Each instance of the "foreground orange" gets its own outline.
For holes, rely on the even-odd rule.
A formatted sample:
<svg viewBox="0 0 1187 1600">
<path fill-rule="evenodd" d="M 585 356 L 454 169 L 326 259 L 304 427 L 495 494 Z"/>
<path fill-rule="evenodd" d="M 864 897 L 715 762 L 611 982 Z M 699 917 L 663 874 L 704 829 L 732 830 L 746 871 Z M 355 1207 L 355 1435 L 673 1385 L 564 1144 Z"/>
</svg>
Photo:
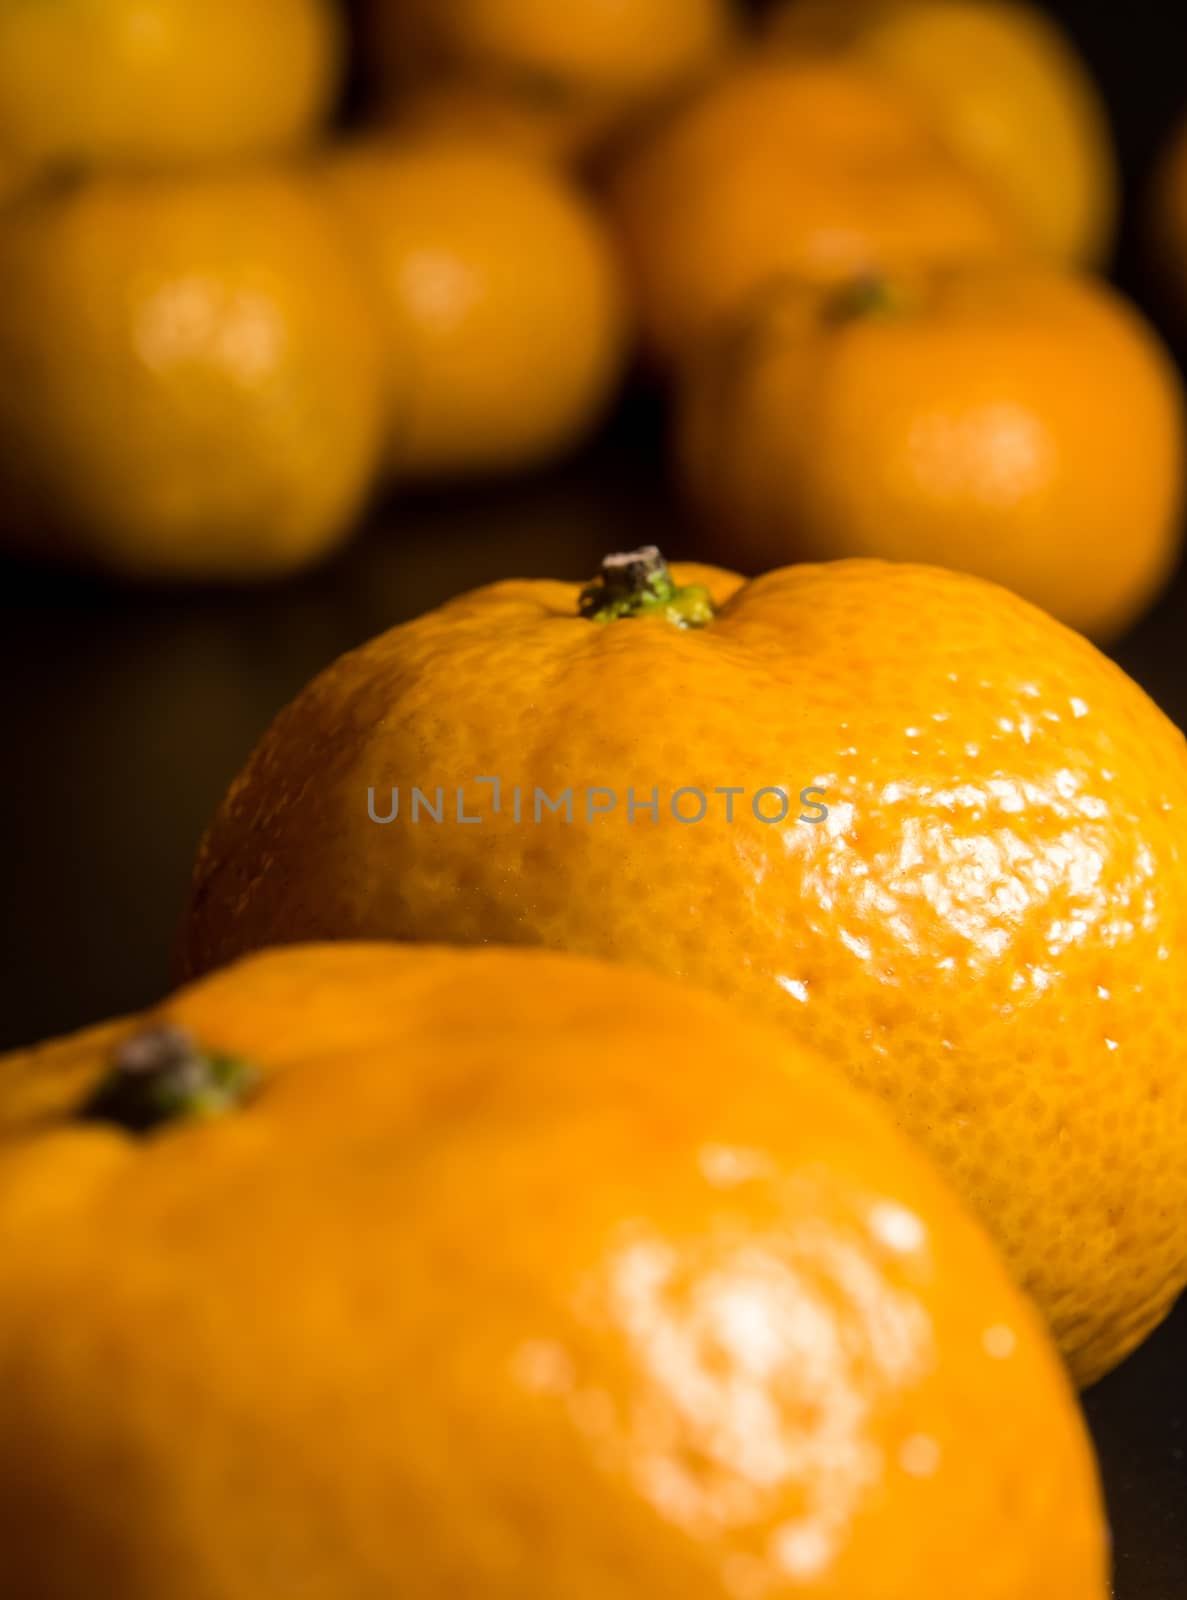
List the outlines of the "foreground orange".
<svg viewBox="0 0 1187 1600">
<path fill-rule="evenodd" d="M 1105 1600 L 1105 1537 L 1093 1463 L 1071 1392 L 1039 1324 L 979 1230 L 880 1114 L 801 1050 L 714 999 L 656 978 L 552 955 L 353 946 L 271 953 L 175 997 L 156 1012 L 0 1061 L 0 1531 L 9 1593 L 54 1600 L 98 1592 L 134 1600 L 339 1600 L 581 1597 L 818 1600 Z"/>
<path fill-rule="evenodd" d="M 577 445 L 606 410 L 623 371 L 628 345 L 628 314 L 621 272 L 601 219 L 565 174 L 471 140 L 440 137 L 400 140 L 369 138 L 335 152 L 327 165 L 331 189 L 342 207 L 355 253 L 375 274 L 396 387 L 389 431 L 388 469 L 403 480 L 522 470 L 541 464 Z"/>
<path fill-rule="evenodd" d="M 636 120 L 698 78 L 729 52 L 740 29 L 737 0 L 517 0 L 362 0 L 366 56 L 381 107 L 389 118 L 407 125 L 479 135 L 529 154 L 568 158 L 587 156 L 631 127 Z"/>
<path fill-rule="evenodd" d="M 50 5 L 0 0 L 0 164 L 33 174 L 57 165 L 191 163 L 272 153 L 306 140 L 322 122 L 337 88 L 343 43 L 337 7 L 329 0 L 101 0 L 57 0 Z"/>
<path fill-rule="evenodd" d="M 893 1107 L 994 1229 L 1020 1279 L 1040 1300 L 1080 1381 L 1106 1372 L 1164 1316 L 1187 1274 L 1187 742 L 1132 682 L 1082 638 L 1003 590 L 956 573 L 863 560 L 780 570 L 750 583 L 715 569 L 663 566 L 647 552 L 613 562 L 583 598 L 571 583 L 507 582 L 464 596 L 340 659 L 279 716 L 228 795 L 200 850 L 185 938 L 189 971 L 201 971 L 254 947 L 297 939 L 369 937 L 549 945 L 665 970 L 714 988 L 819 1046 Z"/>
<path fill-rule="evenodd" d="M 804 61 L 774 57 L 750 60 L 674 111 L 620 161 L 609 185 L 609 201 L 635 282 L 646 333 L 656 356 L 675 361 L 769 278 L 785 271 L 826 285 L 866 270 L 946 263 L 1018 253 L 1024 236 L 1008 207 L 948 153 L 910 96 L 863 66 L 836 60 Z"/>
<path fill-rule="evenodd" d="M 838 291 L 819 292 L 787 280 L 765 288 L 699 357 L 684 389 L 675 440 L 679 475 L 703 519 L 709 553 L 751 572 L 798 560 L 869 555 L 950 566 L 1003 583 L 1098 640 L 1112 640 L 1140 614 L 1163 586 L 1179 555 L 1184 507 L 1185 406 L 1179 377 L 1159 338 L 1132 307 L 1098 281 L 1042 268 L 977 267 L 911 278 L 858 280 Z"/>
<path fill-rule="evenodd" d="M 377 472 L 384 421 L 384 372 L 379 349 L 378 315 L 332 212 L 297 173 L 254 166 L 189 175 L 115 173 L 36 189 L 12 205 L 0 233 L 0 541 L 34 555 L 137 580 L 252 580 L 286 574 L 321 559 L 348 535 Z"/>
<path fill-rule="evenodd" d="M 951 147 L 1010 201 L 1039 251 L 1055 260 L 1096 265 L 1111 253 L 1119 203 L 1119 177 L 1106 106 L 1070 40 L 1042 8 L 1009 0 L 791 0 L 774 11 L 770 27 L 775 40 L 792 47 L 839 49 L 873 65 L 915 95 Z"/>
</svg>

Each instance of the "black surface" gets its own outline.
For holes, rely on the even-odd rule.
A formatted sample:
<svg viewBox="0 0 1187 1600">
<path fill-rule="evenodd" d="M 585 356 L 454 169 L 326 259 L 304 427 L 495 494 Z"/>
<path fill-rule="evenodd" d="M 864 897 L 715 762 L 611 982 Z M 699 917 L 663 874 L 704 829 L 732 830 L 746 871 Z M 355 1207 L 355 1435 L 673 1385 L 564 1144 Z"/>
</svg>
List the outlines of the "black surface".
<svg viewBox="0 0 1187 1600">
<path fill-rule="evenodd" d="M 337 653 L 467 587 L 508 575 L 585 578 L 607 548 L 658 540 L 670 556 L 688 552 L 688 540 L 663 485 L 655 407 L 636 398 L 582 462 L 531 482 L 426 499 L 393 507 L 331 568 L 284 587 L 245 593 L 174 594 L 123 592 L 0 565 L 0 830 L 4 861 L 0 941 L 0 1050 L 153 1002 L 170 984 L 175 930 L 197 836 L 224 789 L 273 713 Z M 1187 1593 L 1187 1315 L 1186 1304 L 1140 1352 L 1086 1398 L 1100 1451 L 1115 1534 L 1118 1600 L 1176 1600 Z M 1131 201 L 1118 265 L 1121 284 L 1151 303 L 1137 208 L 1153 156 L 1187 96 L 1187 42 L 1180 8 L 1150 1 L 1094 14 L 1054 5 L 1073 27 L 1110 95 L 1123 152 Z M 1187 583 L 1181 578 L 1157 609 L 1114 653 L 1177 722 L 1187 727 Z"/>
</svg>

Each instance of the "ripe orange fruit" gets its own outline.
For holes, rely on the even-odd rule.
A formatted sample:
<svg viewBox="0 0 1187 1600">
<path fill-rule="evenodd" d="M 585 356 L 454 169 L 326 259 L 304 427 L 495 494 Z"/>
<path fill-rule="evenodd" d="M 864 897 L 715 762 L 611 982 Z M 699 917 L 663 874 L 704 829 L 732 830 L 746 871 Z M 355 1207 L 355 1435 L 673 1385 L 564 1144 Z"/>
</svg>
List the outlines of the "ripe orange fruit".
<svg viewBox="0 0 1187 1600">
<path fill-rule="evenodd" d="M 1132 622 L 1162 586 L 1178 556 L 1184 505 L 1184 402 L 1178 374 L 1155 333 L 1125 301 L 1101 283 L 1044 267 L 979 266 L 894 281 L 865 281 L 824 293 L 785 280 L 767 287 L 692 364 L 682 396 L 676 446 L 679 473 L 702 516 L 713 553 L 750 572 L 801 560 L 867 555 L 955 567 L 1003 583 L 1096 639 L 1111 639 Z"/>
<path fill-rule="evenodd" d="M 674 113 L 620 163 L 609 184 L 610 202 L 635 279 L 646 331 L 655 352 L 668 361 L 679 357 L 771 276 L 786 271 L 826 285 L 863 271 L 996 256 L 1019 248 L 1018 226 L 996 199 L 946 153 L 908 96 L 857 64 L 770 58 L 740 67 Z"/>
<path fill-rule="evenodd" d="M 1151 240 L 1159 283 L 1165 293 L 1169 310 L 1181 329 L 1187 327 L 1187 118 L 1174 131 L 1155 175 L 1150 206 Z"/>
<path fill-rule="evenodd" d="M 537 466 L 577 444 L 604 411 L 625 365 L 628 317 L 620 268 L 599 216 L 563 175 L 510 153 L 449 139 L 392 143 L 373 139 L 337 153 L 330 168 L 331 187 L 345 210 L 354 249 L 376 274 L 397 373 L 414 372 L 411 392 L 394 408 L 389 443 L 390 466 L 403 478 L 431 477 Z"/>
<path fill-rule="evenodd" d="M 187 970 L 199 973 L 256 947 L 301 939 L 371 937 L 552 946 L 666 971 L 734 997 L 744 1012 L 780 1021 L 883 1097 L 997 1234 L 1018 1277 L 1046 1311 L 1077 1377 L 1086 1382 L 1112 1367 L 1161 1319 L 1187 1278 L 1187 1071 L 1187 742 L 1131 680 L 1082 638 L 996 585 L 937 569 L 860 560 L 787 568 L 750 582 L 712 568 L 673 568 L 676 590 L 647 556 L 611 567 L 582 603 L 573 584 L 510 581 L 464 596 L 340 659 L 282 712 L 231 789 L 199 852 L 185 939 Z"/>
<path fill-rule="evenodd" d="M 218 171 L 201 176 L 109 176 L 30 193 L 10 207 L 0 234 L 0 521 L 8 544 L 130 577 L 249 579 L 287 572 L 321 557 L 347 533 L 371 485 L 382 442 L 384 383 L 373 309 L 329 209 L 298 176 L 264 170 Z"/>
<path fill-rule="evenodd" d="M 567 158 L 590 153 L 666 98 L 683 89 L 729 52 L 739 31 L 736 0 L 568 0 L 562 5 L 536 0 L 364 0 L 364 32 L 378 97 L 388 114 L 404 124 L 482 136 L 532 154 Z"/>
<path fill-rule="evenodd" d="M 16 165 L 5 160 L 4 156 L 0 152 L 0 206 L 5 205 L 13 195 L 17 193 L 25 180 L 25 176 Z"/>
<path fill-rule="evenodd" d="M 50 5 L 0 0 L 0 164 L 33 171 L 57 164 L 193 162 L 210 158 L 269 154 L 305 140 L 323 120 L 338 86 L 343 41 L 339 12 L 331 0 L 101 0 L 57 0 Z"/>
<path fill-rule="evenodd" d="M 978 1227 L 882 1116 L 801 1050 L 713 999 L 656 978 L 551 955 L 352 946 L 271 953 L 174 997 L 153 1014 L 0 1060 L 0 1371 L 6 1378 L 0 1453 L 0 1530 L 11 1593 L 66 1600 L 101 1587 L 124 1600 L 373 1600 L 393 1594 L 550 1600 L 558 1594 L 727 1600 L 746 1594 L 873 1600 L 919 1592 L 977 1600 L 1105 1600 L 1106 1537 L 1090 1449 L 1065 1378 L 1040 1326 Z"/>
<path fill-rule="evenodd" d="M 918 98 L 951 148 L 1009 199 L 1038 250 L 1054 260 L 1097 265 L 1111 252 L 1119 207 L 1119 177 L 1107 110 L 1092 77 L 1069 39 L 1044 10 L 1012 0 L 792 0 L 773 14 L 772 35 L 791 46 L 823 44 L 852 54 L 883 71 Z"/>
</svg>

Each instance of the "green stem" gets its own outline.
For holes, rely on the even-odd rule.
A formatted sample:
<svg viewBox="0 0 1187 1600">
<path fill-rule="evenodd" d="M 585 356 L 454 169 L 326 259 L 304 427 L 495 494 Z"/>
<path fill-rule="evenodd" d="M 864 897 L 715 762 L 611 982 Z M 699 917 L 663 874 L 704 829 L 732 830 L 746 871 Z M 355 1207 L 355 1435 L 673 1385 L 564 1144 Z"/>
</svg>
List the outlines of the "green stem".
<svg viewBox="0 0 1187 1600">
<path fill-rule="evenodd" d="M 258 1085 L 258 1072 L 241 1058 L 201 1049 L 187 1029 L 167 1023 L 149 1026 L 125 1040 L 116 1051 L 107 1074 L 78 1112 L 80 1120 L 112 1123 L 134 1133 L 145 1134 L 177 1121 L 212 1118 L 236 1109 Z"/>
<path fill-rule="evenodd" d="M 703 627 L 713 620 L 714 608 L 708 590 L 700 585 L 677 586 L 657 546 L 647 546 L 632 552 L 610 555 L 604 559 L 600 576 L 584 588 L 579 599 L 580 616 L 599 622 L 608 622 L 630 617 L 657 615 L 678 626 L 686 628 Z"/>
<path fill-rule="evenodd" d="M 913 301 L 911 295 L 901 282 L 872 271 L 855 278 L 843 285 L 830 296 L 827 303 L 827 314 L 830 320 L 840 322 L 875 317 L 889 318 L 902 315 L 912 309 Z"/>
</svg>

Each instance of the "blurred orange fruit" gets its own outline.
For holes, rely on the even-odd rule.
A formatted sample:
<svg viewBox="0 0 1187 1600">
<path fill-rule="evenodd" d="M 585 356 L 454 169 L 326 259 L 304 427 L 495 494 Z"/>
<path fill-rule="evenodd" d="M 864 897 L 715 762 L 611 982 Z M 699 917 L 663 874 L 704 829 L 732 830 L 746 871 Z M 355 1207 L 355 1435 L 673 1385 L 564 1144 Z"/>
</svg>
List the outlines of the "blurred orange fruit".
<svg viewBox="0 0 1187 1600">
<path fill-rule="evenodd" d="M 995 1232 L 1020 1280 L 1046 1311 L 1077 1376 L 1087 1382 L 1117 1363 L 1162 1318 L 1187 1279 L 1187 846 L 1187 742 L 1138 687 L 1084 639 L 1005 590 L 959 573 L 868 560 L 789 568 L 752 581 L 700 566 L 664 569 L 642 556 L 610 567 L 586 595 L 569 583 L 508 581 L 459 598 L 341 658 L 281 713 L 234 784 L 206 836 L 196 868 L 184 946 L 191 974 L 278 941 L 366 937 L 551 946 L 668 972 L 734 997 L 742 1011 L 779 1022 L 884 1098 Z M 681 1047 L 666 1054 L 683 1087 Z"/>
<path fill-rule="evenodd" d="M 1150 199 L 1150 233 L 1158 282 L 1165 295 L 1169 311 L 1181 330 L 1187 328 L 1187 117 L 1174 130 L 1157 169 Z"/>
<path fill-rule="evenodd" d="M 519 0 L 364 0 L 364 29 L 380 100 L 403 123 L 486 136 L 534 154 L 569 157 L 586 154 L 697 77 L 728 51 L 739 29 L 734 0 Z"/>
<path fill-rule="evenodd" d="M 303 179 L 279 171 L 235 171 L 197 177 L 111 176 L 32 191 L 11 207 L 0 230 L 0 518 L 7 542 L 34 552 L 134 577 L 247 579 L 288 572 L 323 555 L 347 533 L 371 485 L 382 442 L 384 382 L 375 314 L 329 210 Z"/>
<path fill-rule="evenodd" d="M 1047 1336 L 985 1238 L 925 1163 L 872 1106 L 790 1041 L 746 1021 L 721 1001 L 649 975 L 542 953 L 356 945 L 271 952 L 178 995 L 150 1014 L 0 1060 L 0 1369 L 8 1378 L 0 1443 L 0 1524 L 9 1594 L 63 1600 L 101 1590 L 122 1600 L 556 1599 L 737 1600 L 741 1594 L 830 1599 L 1106 1600 L 1107 1535 L 1088 1437 Z"/>
<path fill-rule="evenodd" d="M 332 189 L 346 213 L 353 249 L 376 275 L 398 377 L 412 372 L 411 390 L 402 385 L 390 428 L 389 465 L 401 477 L 418 478 L 518 469 L 538 464 L 576 445 L 603 412 L 623 371 L 627 338 L 627 306 L 619 265 L 599 216 L 563 174 L 512 153 L 447 139 L 393 143 L 372 139 L 336 153 L 329 168 Z"/>
<path fill-rule="evenodd" d="M 271 153 L 308 138 L 324 117 L 338 86 L 343 42 L 339 12 L 331 0 L 56 0 L 51 4 L 0 0 L 0 162 L 34 174 L 46 166 L 103 163 L 154 164 Z"/>
<path fill-rule="evenodd" d="M 787 271 L 824 284 L 870 269 L 1001 255 L 1019 248 L 1018 228 L 1006 208 L 948 155 L 908 95 L 863 66 L 835 60 L 782 59 L 773 55 L 738 68 L 674 113 L 621 162 L 610 183 L 610 199 L 636 283 L 645 329 L 656 354 L 675 360 L 773 274 Z"/>
<path fill-rule="evenodd" d="M 792 0 L 773 14 L 772 34 L 790 45 L 838 47 L 881 69 L 919 98 L 952 149 L 1005 195 L 1023 221 L 1036 248 L 1051 259 L 1097 265 L 1111 252 L 1119 208 L 1119 176 L 1107 111 L 1097 87 L 1069 39 L 1045 11 L 1009 0 Z"/>
<path fill-rule="evenodd" d="M 871 282 L 823 292 L 785 281 L 769 286 L 691 365 L 681 399 L 676 449 L 679 474 L 702 517 L 711 552 L 750 572 L 801 560 L 867 555 L 955 567 L 1001 582 L 1098 640 L 1115 637 L 1144 609 L 1168 577 L 1179 551 L 1184 505 L 1184 402 L 1177 372 L 1157 336 L 1132 307 L 1100 282 L 1043 267 L 989 267 Z"/>
</svg>

